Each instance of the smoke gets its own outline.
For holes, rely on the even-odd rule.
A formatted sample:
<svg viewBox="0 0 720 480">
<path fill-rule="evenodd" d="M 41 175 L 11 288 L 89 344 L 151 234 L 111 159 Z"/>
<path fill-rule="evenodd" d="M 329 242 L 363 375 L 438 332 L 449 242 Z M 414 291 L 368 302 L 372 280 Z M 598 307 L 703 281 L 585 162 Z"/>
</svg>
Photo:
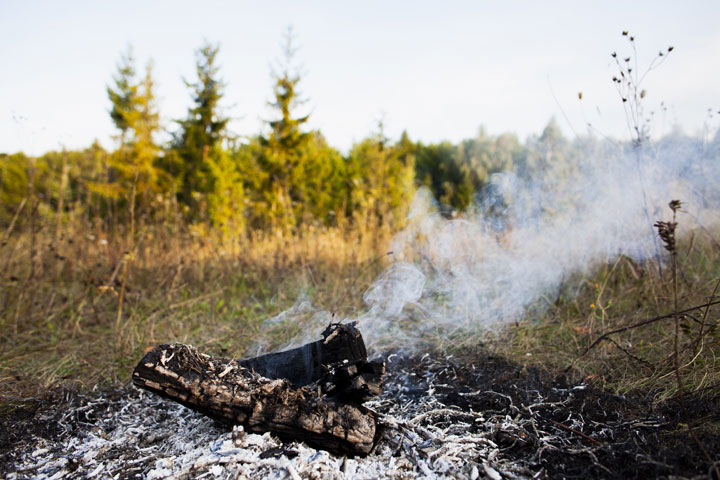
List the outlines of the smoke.
<svg viewBox="0 0 720 480">
<path fill-rule="evenodd" d="M 469 333 L 496 328 L 527 315 L 529 311 L 543 311 L 557 296 L 564 282 L 573 275 L 586 274 L 600 263 L 611 261 L 621 254 L 640 261 L 656 256 L 660 250 L 651 224 L 669 215 L 668 201 L 681 198 L 689 215 L 680 216 L 681 229 L 686 231 L 699 225 L 709 227 L 717 224 L 718 186 L 720 159 L 716 152 L 709 152 L 696 142 L 677 140 L 660 142 L 654 150 L 589 143 L 575 161 L 536 171 L 532 174 L 509 171 L 495 175 L 473 208 L 456 220 L 443 217 L 430 192 L 424 188 L 417 192 L 410 208 L 409 226 L 395 238 L 392 247 L 397 260 L 372 284 L 363 297 L 368 310 L 357 319 L 367 342 L 375 346 L 411 347 L 426 334 L 441 335 L 462 331 Z"/>
<path fill-rule="evenodd" d="M 363 294 L 366 311 L 345 321 L 357 321 L 371 352 L 386 348 L 412 348 L 425 338 L 438 339 L 453 334 L 495 330 L 528 315 L 542 313 L 557 298 L 565 282 L 577 275 L 588 274 L 600 264 L 624 255 L 639 262 L 662 254 L 652 223 L 670 216 L 668 201 L 682 199 L 684 213 L 679 218 L 681 234 L 699 226 L 708 229 L 720 223 L 717 207 L 720 202 L 720 136 L 716 136 L 713 149 L 697 139 L 678 136 L 661 141 L 651 149 L 586 140 L 570 159 L 546 162 L 541 168 L 521 168 L 496 174 L 470 209 L 456 218 L 446 218 L 429 190 L 421 187 L 410 204 L 407 228 L 395 236 L 392 247 L 394 261 Z M 304 326 L 302 338 L 296 338 L 289 347 L 315 340 L 330 320 L 338 320 L 329 312 L 317 308 L 304 296 L 289 310 L 266 322 L 270 324 L 301 321 Z"/>
</svg>

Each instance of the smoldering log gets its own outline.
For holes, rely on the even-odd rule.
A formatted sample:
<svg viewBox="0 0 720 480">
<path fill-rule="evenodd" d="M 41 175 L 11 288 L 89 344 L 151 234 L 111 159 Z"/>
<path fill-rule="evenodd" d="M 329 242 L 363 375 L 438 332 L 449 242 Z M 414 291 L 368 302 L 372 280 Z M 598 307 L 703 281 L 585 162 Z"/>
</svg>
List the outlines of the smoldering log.
<svg viewBox="0 0 720 480">
<path fill-rule="evenodd" d="M 294 349 L 264 355 L 247 359 L 239 360 L 239 364 L 265 377 L 273 379 L 285 378 L 295 385 L 307 385 L 317 381 L 325 375 L 327 366 L 339 364 L 345 361 L 352 363 L 367 360 L 367 352 L 360 332 L 351 324 L 330 324 L 322 334 L 322 339 Z"/>
<path fill-rule="evenodd" d="M 194 347 L 180 344 L 156 346 L 144 356 L 133 372 L 133 381 L 135 385 L 171 399 L 222 422 L 242 425 L 252 432 L 273 432 L 282 438 L 300 440 L 329 451 L 354 455 L 365 455 L 373 448 L 378 428 L 378 416 L 360 403 L 380 393 L 384 362 L 368 362 L 362 337 L 352 325 L 333 325 L 324 332 L 322 340 L 287 352 L 287 357 L 283 357 L 283 352 L 253 359 L 237 360 L 209 356 L 198 352 Z M 353 359 L 342 358 L 342 349 L 327 346 L 345 342 L 352 339 L 351 344 L 363 346 L 347 354 Z M 254 368 L 280 378 L 281 365 L 292 365 L 289 374 L 294 382 L 284 378 L 271 379 L 261 375 Z M 299 352 L 315 360 L 305 362 L 305 370 L 298 368 L 296 363 Z M 313 381 L 299 386 L 301 379 Z M 333 363 L 323 363 L 330 358 Z"/>
</svg>

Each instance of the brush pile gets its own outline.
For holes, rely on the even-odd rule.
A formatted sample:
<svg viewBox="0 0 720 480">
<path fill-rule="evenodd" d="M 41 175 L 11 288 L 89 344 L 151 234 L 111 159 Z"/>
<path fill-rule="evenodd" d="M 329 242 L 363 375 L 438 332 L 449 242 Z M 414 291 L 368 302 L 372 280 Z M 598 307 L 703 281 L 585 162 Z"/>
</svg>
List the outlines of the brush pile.
<svg viewBox="0 0 720 480">
<path fill-rule="evenodd" d="M 65 393 L 30 409 L 24 408 L 0 418 L 0 474 L 9 479 L 42 478 L 269 478 L 273 479 L 410 478 L 607 478 L 706 477 L 709 468 L 683 432 L 678 430 L 679 419 L 671 409 L 653 411 L 644 401 L 600 392 L 585 384 L 568 384 L 562 378 L 548 380 L 539 372 L 525 369 L 485 354 L 466 359 L 427 354 L 421 357 L 388 355 L 383 394 L 364 405 L 377 413 L 381 426 L 375 446 L 366 456 L 335 455 L 298 441 L 283 441 L 271 433 L 257 434 L 241 426 L 227 426 L 158 396 L 130 387 L 122 390 L 85 395 Z M 718 436 L 705 436 L 705 444 L 715 452 L 720 452 Z M 716 406 L 708 405 L 704 415 L 717 415 Z"/>
</svg>

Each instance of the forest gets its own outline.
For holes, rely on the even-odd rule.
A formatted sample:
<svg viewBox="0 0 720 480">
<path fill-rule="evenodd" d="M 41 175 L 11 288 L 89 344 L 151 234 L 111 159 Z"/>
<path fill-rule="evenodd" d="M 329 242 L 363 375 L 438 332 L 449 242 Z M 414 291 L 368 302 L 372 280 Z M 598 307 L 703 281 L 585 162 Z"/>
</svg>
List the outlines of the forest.
<svg viewBox="0 0 720 480">
<path fill-rule="evenodd" d="M 475 137 L 456 143 L 425 144 L 413 141 L 405 132 L 399 139 L 386 138 L 381 120 L 375 130 L 344 153 L 328 144 L 321 131 L 306 129 L 309 116 L 300 113 L 305 100 L 298 95 L 301 78 L 292 66 L 292 46 L 288 43 L 283 64 L 268 89 L 273 116 L 261 134 L 242 135 L 229 131 L 223 105 L 224 82 L 218 64 L 219 46 L 207 44 L 196 51 L 196 78 L 186 82 L 190 103 L 186 118 L 174 120 L 165 130 L 161 130 L 151 63 L 140 73 L 129 48 L 122 56 L 107 88 L 109 114 L 116 128 L 117 149 L 109 152 L 96 143 L 80 151 L 55 151 L 31 158 L 21 152 L 0 154 L 1 225 L 20 229 L 28 217 L 17 212 L 35 210 L 42 218 L 61 223 L 81 218 L 107 229 L 132 221 L 144 224 L 179 222 L 188 227 L 218 231 L 229 237 L 242 238 L 259 231 L 291 236 L 304 226 L 329 227 L 358 224 L 385 227 L 395 230 L 401 227 L 415 188 L 427 186 L 446 215 L 456 215 L 493 195 L 487 188 L 494 173 L 511 171 L 524 178 L 532 178 L 552 168 L 556 175 L 573 168 L 589 151 L 607 149 L 608 141 L 589 135 L 568 141 L 553 118 L 541 133 L 521 141 L 515 134 L 488 135 L 482 126 Z M 705 141 L 677 134 L 676 140 L 688 143 Z"/>
</svg>

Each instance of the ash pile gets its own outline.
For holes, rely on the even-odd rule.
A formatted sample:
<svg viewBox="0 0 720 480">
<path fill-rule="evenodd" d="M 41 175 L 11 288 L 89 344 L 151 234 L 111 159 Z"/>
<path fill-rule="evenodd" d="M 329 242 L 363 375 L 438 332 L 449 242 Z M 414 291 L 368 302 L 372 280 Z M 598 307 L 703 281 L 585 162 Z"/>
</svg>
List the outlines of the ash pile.
<svg viewBox="0 0 720 480">
<path fill-rule="evenodd" d="M 406 478 L 623 478 L 640 477 L 707 478 L 708 468 L 686 435 L 675 435 L 677 424 L 670 411 L 653 411 L 639 401 L 599 392 L 584 384 L 568 385 L 561 379 L 545 380 L 540 371 L 529 371 L 488 355 L 476 355 L 472 361 L 430 354 L 422 356 L 386 355 L 387 372 L 382 395 L 364 404 L 379 414 L 382 426 L 375 446 L 368 455 L 352 457 L 332 454 L 297 441 L 282 441 L 270 433 L 257 434 L 219 423 L 179 404 L 130 386 L 123 389 L 82 395 L 66 391 L 46 400 L 0 416 L 0 473 L 7 479 L 113 478 L 123 479 L 260 478 L 281 479 Z"/>
</svg>

